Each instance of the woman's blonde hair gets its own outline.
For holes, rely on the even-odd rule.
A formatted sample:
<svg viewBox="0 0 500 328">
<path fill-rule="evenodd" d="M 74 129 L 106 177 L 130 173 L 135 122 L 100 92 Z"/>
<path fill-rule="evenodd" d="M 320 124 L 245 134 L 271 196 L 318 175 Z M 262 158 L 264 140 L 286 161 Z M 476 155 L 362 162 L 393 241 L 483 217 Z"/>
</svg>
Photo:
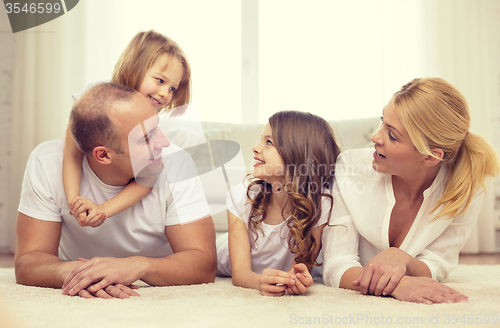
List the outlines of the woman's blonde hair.
<svg viewBox="0 0 500 328">
<path fill-rule="evenodd" d="M 436 215 L 435 220 L 447 216 L 451 218 L 461 214 L 467 209 L 479 186 L 484 187 L 484 182 L 487 176 L 496 177 L 499 172 L 499 162 L 497 153 L 483 137 L 469 132 L 470 122 L 470 116 L 467 103 L 463 95 L 454 87 L 443 79 L 436 78 L 415 79 L 401 88 L 401 90 L 395 93 L 388 104 L 393 104 L 399 119 L 407 131 L 416 149 L 422 154 L 437 157 L 432 153 L 432 149 L 439 148 L 444 152 L 443 163 L 449 166 L 449 170 L 443 193 L 432 212 L 434 212 L 443 204 L 441 211 Z"/>
<path fill-rule="evenodd" d="M 184 70 L 181 82 L 174 94 L 170 103 L 159 112 L 176 108 L 175 112 L 170 115 L 180 115 L 184 113 L 186 106 L 190 101 L 191 79 L 191 71 L 189 63 L 182 49 L 171 39 L 157 32 L 152 30 L 144 32 L 139 32 L 129 43 L 121 55 L 113 71 L 111 82 L 124 85 L 139 90 L 145 74 L 148 69 L 154 65 L 156 60 L 166 55 L 170 58 L 176 58 L 181 64 Z M 166 66 L 170 63 L 167 61 Z"/>
<path fill-rule="evenodd" d="M 317 265 L 314 254 L 322 242 L 313 237 L 312 230 L 317 224 L 322 214 L 321 202 L 323 197 L 327 197 L 333 206 L 333 198 L 330 194 L 323 192 L 326 187 L 332 191 L 336 160 L 341 150 L 336 142 L 332 127 L 321 117 L 306 112 L 290 111 L 282 111 L 271 116 L 269 120 L 274 144 L 285 165 L 284 174 L 284 189 L 289 196 L 287 202 L 291 202 L 292 212 L 286 223 L 289 228 L 288 245 L 291 251 L 296 255 L 295 259 L 297 263 Z M 266 217 L 266 210 L 271 201 L 272 193 L 272 186 L 264 180 L 253 180 L 248 187 L 247 194 L 251 204 L 249 228 L 253 236 L 253 244 L 257 239 L 257 230 L 261 230 L 260 225 Z M 260 190 L 252 199 L 250 190 Z M 332 207 L 330 207 L 329 217 L 331 213 Z"/>
</svg>

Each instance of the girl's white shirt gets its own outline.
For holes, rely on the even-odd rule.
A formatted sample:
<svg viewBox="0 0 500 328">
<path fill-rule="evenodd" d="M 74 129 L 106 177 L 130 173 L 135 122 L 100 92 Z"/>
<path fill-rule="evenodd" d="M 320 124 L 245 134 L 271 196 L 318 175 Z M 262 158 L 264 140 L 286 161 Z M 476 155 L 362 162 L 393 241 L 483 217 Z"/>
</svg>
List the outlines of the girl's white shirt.
<svg viewBox="0 0 500 328">
<path fill-rule="evenodd" d="M 348 150 L 340 155 L 337 161 L 333 194 L 334 206 L 330 223 L 323 231 L 322 239 L 324 264 L 323 277 L 325 284 L 338 287 L 343 274 L 350 268 L 363 266 L 372 258 L 389 247 L 389 225 L 391 215 L 395 202 L 391 175 L 379 173 L 372 168 L 374 148 Z M 438 281 L 444 280 L 458 264 L 458 256 L 474 226 L 484 198 L 484 191 L 479 188 L 466 211 L 453 219 L 446 217 L 433 221 L 434 215 L 430 213 L 441 197 L 447 177 L 448 168 L 443 164 L 432 185 L 423 192 L 424 199 L 411 228 L 399 248 L 415 258 L 424 262 L 429 268 L 432 274 L 432 278 Z M 437 209 L 436 214 L 441 210 L 442 206 Z"/>
<path fill-rule="evenodd" d="M 269 225 L 265 223 L 260 223 L 261 231 L 257 230 L 258 237 L 256 242 L 251 246 L 251 257 L 252 271 L 256 273 L 261 274 L 264 269 L 268 268 L 281 270 L 287 272 L 289 269 L 294 259 L 294 255 L 288 246 L 288 241 L 289 229 L 285 220 L 277 225 Z M 228 210 L 237 217 L 244 222 L 248 232 L 249 220 L 249 216 L 251 207 L 247 195 L 247 187 L 241 184 L 232 188 L 228 193 L 226 201 Z M 228 232 L 217 237 L 217 251 L 218 259 L 217 274 L 220 276 L 231 276 L 231 269 L 229 257 L 228 238 Z M 323 197 L 321 203 L 321 216 L 316 226 L 322 225 L 328 222 L 331 204 L 331 200 L 327 197 Z M 255 189 L 250 190 L 250 197 L 254 198 L 259 191 L 260 186 L 254 186 Z M 249 231 L 249 235 L 250 245 L 254 241 Z M 330 194 L 329 189 L 324 189 L 323 193 Z"/>
</svg>

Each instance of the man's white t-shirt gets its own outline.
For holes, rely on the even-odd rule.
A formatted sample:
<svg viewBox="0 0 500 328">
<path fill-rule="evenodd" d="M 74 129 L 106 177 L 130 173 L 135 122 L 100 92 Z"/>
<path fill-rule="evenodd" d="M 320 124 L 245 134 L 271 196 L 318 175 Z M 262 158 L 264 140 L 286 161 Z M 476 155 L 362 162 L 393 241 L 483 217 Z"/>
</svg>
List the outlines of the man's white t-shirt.
<svg viewBox="0 0 500 328">
<path fill-rule="evenodd" d="M 253 272 L 261 274 L 265 268 L 277 269 L 287 272 L 290 268 L 295 256 L 289 248 L 288 243 L 288 236 L 290 231 L 285 221 L 277 225 L 269 225 L 262 222 L 260 226 L 263 232 L 257 231 L 258 236 L 257 241 L 251 246 L 251 266 Z M 228 194 L 226 203 L 229 211 L 245 223 L 247 230 L 249 225 L 249 217 L 251 208 L 247 194 L 247 188 L 242 184 L 232 188 Z M 231 269 L 229 256 L 228 237 L 228 233 L 217 237 L 217 274 L 220 276 L 231 276 Z M 328 222 L 332 203 L 329 198 L 323 197 L 321 203 L 321 216 L 316 226 L 322 225 Z M 250 190 L 250 197 L 254 198 L 258 191 L 256 190 Z M 249 240 L 252 245 L 253 239 L 249 231 Z M 329 190 L 325 188 L 324 192 L 330 194 Z M 257 185 L 251 188 L 258 188 Z"/>
<path fill-rule="evenodd" d="M 199 178 L 191 174 L 196 168 L 191 158 L 186 152 L 184 156 L 178 156 L 184 151 L 174 145 L 170 145 L 162 155 L 176 153 L 175 157 L 163 156 L 164 168 L 161 174 L 157 176 L 157 181 L 168 181 L 161 187 L 155 187 L 140 201 L 127 210 L 108 218 L 99 228 L 81 227 L 73 216 L 69 212 L 62 179 L 62 167 L 64 138 L 42 143 L 31 154 L 27 164 L 22 189 L 19 212 L 36 219 L 63 223 L 58 256 L 64 260 L 75 260 L 80 257 L 88 259 L 96 256 L 121 258 L 137 255 L 149 257 L 162 257 L 173 254 L 165 233 L 166 226 L 188 223 L 211 215 Z M 104 184 L 89 167 L 86 157 L 84 155 L 80 195 L 100 204 L 118 194 L 125 186 L 112 186 Z"/>
</svg>

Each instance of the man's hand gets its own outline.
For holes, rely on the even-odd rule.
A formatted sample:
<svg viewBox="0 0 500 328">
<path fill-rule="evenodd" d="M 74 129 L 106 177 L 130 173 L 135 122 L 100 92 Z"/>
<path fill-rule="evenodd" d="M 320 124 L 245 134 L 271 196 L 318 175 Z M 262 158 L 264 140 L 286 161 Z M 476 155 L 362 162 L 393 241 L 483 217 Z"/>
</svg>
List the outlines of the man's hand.
<svg viewBox="0 0 500 328">
<path fill-rule="evenodd" d="M 467 302 L 468 297 L 428 277 L 418 277 L 404 276 L 391 295 L 392 296 L 397 299 L 403 301 L 428 304 L 441 303 L 450 303 Z"/>
<path fill-rule="evenodd" d="M 95 203 L 87 198 L 79 196 L 77 196 L 70 202 L 70 214 L 73 215 L 80 225 L 81 226 L 99 227 L 105 221 L 107 217 L 105 213 L 105 209 L 102 204 L 100 205 L 95 204 Z"/>
<path fill-rule="evenodd" d="M 290 273 L 296 277 L 294 285 L 289 285 L 286 291 L 290 294 L 304 294 L 313 283 L 313 279 L 306 265 L 302 263 L 298 263 L 300 264 L 295 264 Z"/>
<path fill-rule="evenodd" d="M 283 296 L 286 290 L 289 285 L 295 285 L 296 280 L 292 274 L 288 272 L 283 271 L 274 269 L 265 269 L 260 276 L 259 280 L 260 282 L 260 288 L 262 295 L 269 296 Z"/>
<path fill-rule="evenodd" d="M 78 259 L 86 263 L 75 268 L 69 273 L 64 282 L 62 288 L 64 294 L 73 296 L 79 294 L 83 289 L 92 294 L 105 289 L 111 285 L 118 284 L 122 284 L 127 286 L 131 285 L 140 278 L 143 267 L 138 257 L 125 258 L 121 259 L 113 258 L 100 258 L 96 257 L 90 260 Z"/>
<path fill-rule="evenodd" d="M 370 294 L 378 296 L 391 294 L 397 286 L 402 278 L 406 273 L 407 269 L 407 265 L 410 260 L 410 255 L 398 248 L 391 247 L 375 256 L 367 262 L 359 276 L 352 283 L 353 286 L 360 286 L 359 291 L 363 294 Z"/>
<path fill-rule="evenodd" d="M 113 298 L 126 299 L 132 296 L 137 297 L 141 296 L 133 290 L 139 288 L 134 285 L 126 286 L 122 284 L 117 284 L 115 285 L 110 285 L 104 289 L 101 289 L 96 292 L 90 291 L 89 288 L 81 290 L 77 295 L 83 298 L 88 298 L 86 299 L 95 298 L 111 299 Z"/>
</svg>

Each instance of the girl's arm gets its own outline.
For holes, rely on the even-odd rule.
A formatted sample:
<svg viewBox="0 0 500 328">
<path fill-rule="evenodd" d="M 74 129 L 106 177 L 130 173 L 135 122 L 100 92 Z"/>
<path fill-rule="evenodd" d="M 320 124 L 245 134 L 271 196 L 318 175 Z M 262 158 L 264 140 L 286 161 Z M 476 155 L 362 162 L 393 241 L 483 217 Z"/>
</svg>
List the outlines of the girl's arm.
<svg viewBox="0 0 500 328">
<path fill-rule="evenodd" d="M 262 295 L 275 296 L 282 296 L 285 292 L 287 285 L 292 285 L 296 282 L 292 278 L 292 274 L 279 270 L 269 269 L 265 269 L 262 274 L 258 274 L 252 271 L 251 264 L 251 247 L 247 229 L 244 223 L 237 217 L 228 210 L 228 227 L 229 233 L 228 242 L 233 284 L 237 286 L 261 290 Z"/>
<path fill-rule="evenodd" d="M 313 278 L 310 273 L 314 265 L 310 264 L 298 263 L 294 261 L 291 266 L 289 272 L 295 276 L 296 280 L 295 285 L 289 286 L 287 290 L 289 294 L 304 294 L 313 283 Z M 311 230 L 312 236 L 319 242 L 313 254 L 313 259 L 317 259 L 319 253 L 321 249 L 321 242 L 322 232 L 326 224 L 323 224 L 315 227 Z"/>
<path fill-rule="evenodd" d="M 149 193 L 152 188 L 138 184 L 136 181 L 132 181 L 121 191 L 118 194 L 107 201 L 99 205 L 84 197 L 77 197 L 74 202 L 73 207 L 75 217 L 79 217 L 81 226 L 89 226 L 96 227 L 102 224 L 107 217 L 113 216 L 133 206 Z M 87 212 L 89 213 L 81 219 L 80 215 L 84 214 Z M 105 214 L 103 216 L 99 216 L 100 212 Z"/>
<path fill-rule="evenodd" d="M 66 134 L 63 152 L 63 184 L 69 208 L 72 208 L 71 204 L 75 197 L 77 197 L 80 193 L 80 187 L 82 172 L 82 166 L 83 154 L 77 147 L 69 130 L 69 126 L 67 127 Z"/>
<path fill-rule="evenodd" d="M 68 127 L 66 133 L 63 156 L 63 183 L 69 207 L 72 213 L 79 222 L 81 226 L 89 226 L 96 227 L 102 224 L 106 218 L 117 214 L 132 206 L 149 193 L 151 187 L 143 186 L 134 181 L 130 183 L 117 195 L 99 206 L 87 198 L 79 196 L 82 171 L 82 165 L 83 155 L 76 145 L 70 132 Z M 145 180 L 145 185 L 151 185 L 151 181 Z"/>
</svg>

